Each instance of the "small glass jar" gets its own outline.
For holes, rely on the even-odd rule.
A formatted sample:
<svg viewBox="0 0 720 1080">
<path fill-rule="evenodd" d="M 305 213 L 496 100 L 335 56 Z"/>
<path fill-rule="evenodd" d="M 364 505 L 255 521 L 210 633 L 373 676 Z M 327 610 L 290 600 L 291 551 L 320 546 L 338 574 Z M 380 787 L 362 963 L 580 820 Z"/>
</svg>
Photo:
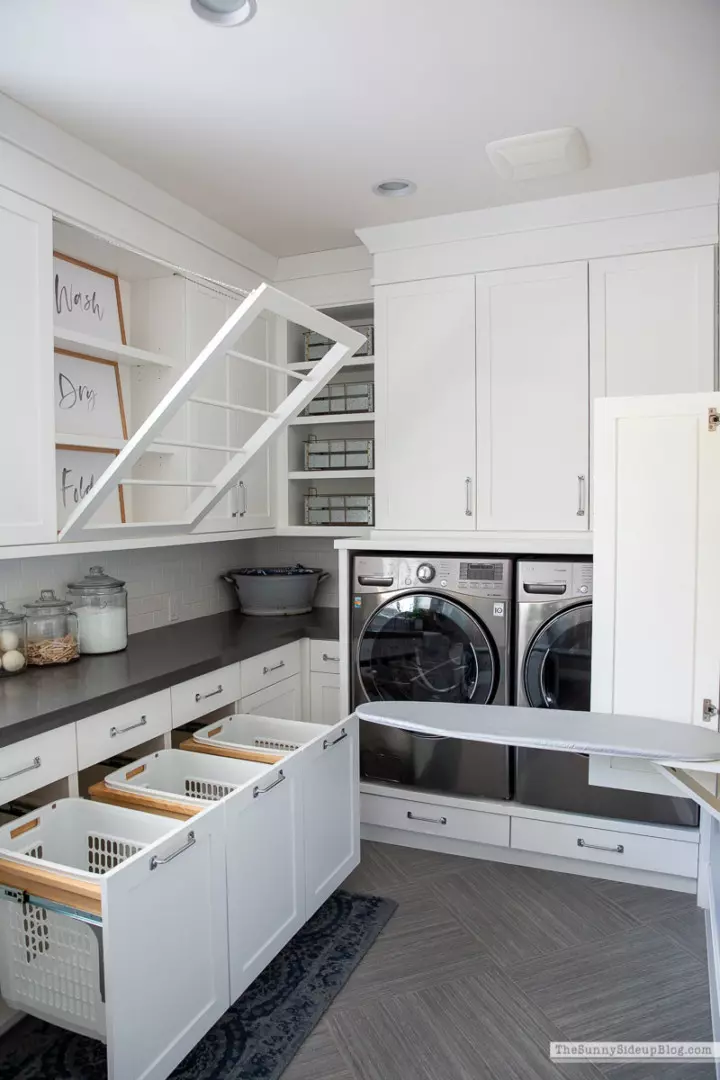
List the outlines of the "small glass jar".
<svg viewBox="0 0 720 1080">
<path fill-rule="evenodd" d="M 71 606 L 71 602 L 57 598 L 53 590 L 42 590 L 38 600 L 25 605 L 27 643 L 26 656 L 28 665 L 39 666 L 67 663 L 79 658 L 78 639 L 78 624 L 77 617 Z"/>
<path fill-rule="evenodd" d="M 0 601 L 0 676 L 7 676 L 21 673 L 26 668 L 26 632 L 24 616 L 7 610 L 4 603 Z"/>
<path fill-rule="evenodd" d="M 78 617 L 79 647 L 81 654 L 100 654 L 121 651 L 127 647 L 128 634 L 127 625 L 127 594 L 122 581 L 105 574 L 102 567 L 94 565 L 83 579 L 68 585 L 68 594 Z"/>
</svg>

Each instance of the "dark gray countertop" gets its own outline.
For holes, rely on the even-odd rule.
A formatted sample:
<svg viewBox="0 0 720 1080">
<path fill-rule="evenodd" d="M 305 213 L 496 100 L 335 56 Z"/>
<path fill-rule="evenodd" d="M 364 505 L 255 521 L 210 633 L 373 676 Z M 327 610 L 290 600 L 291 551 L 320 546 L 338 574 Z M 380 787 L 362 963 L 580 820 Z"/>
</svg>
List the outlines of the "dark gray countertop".
<svg viewBox="0 0 720 1080">
<path fill-rule="evenodd" d="M 308 614 L 297 616 L 251 617 L 232 611 L 132 635 L 125 651 L 104 656 L 86 656 L 67 666 L 30 669 L 18 677 L 0 679 L 0 747 L 131 701 L 219 668 L 303 638 L 337 640 L 340 634 L 337 608 L 318 608 Z"/>
</svg>

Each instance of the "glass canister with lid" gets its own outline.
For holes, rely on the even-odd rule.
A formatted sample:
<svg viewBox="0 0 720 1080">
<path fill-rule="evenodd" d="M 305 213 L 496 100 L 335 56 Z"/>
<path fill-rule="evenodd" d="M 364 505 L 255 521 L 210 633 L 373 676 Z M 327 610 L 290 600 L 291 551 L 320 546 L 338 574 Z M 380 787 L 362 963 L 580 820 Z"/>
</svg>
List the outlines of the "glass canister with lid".
<svg viewBox="0 0 720 1080">
<path fill-rule="evenodd" d="M 26 668 L 26 637 L 24 616 L 7 610 L 4 602 L 0 602 L 0 676 L 5 676 L 18 674 Z"/>
<path fill-rule="evenodd" d="M 127 595 L 124 582 L 105 573 L 101 566 L 93 566 L 85 577 L 77 582 L 69 584 L 67 591 L 77 615 L 79 630 L 79 649 L 82 654 L 100 654 L 120 651 L 126 648 L 128 639 L 127 622 Z"/>
<path fill-rule="evenodd" d="M 25 605 L 26 615 L 27 648 L 26 655 L 28 666 L 40 666 L 67 663 L 79 658 L 78 639 L 78 622 L 70 601 L 58 598 L 52 589 L 42 590 L 38 600 Z"/>
</svg>

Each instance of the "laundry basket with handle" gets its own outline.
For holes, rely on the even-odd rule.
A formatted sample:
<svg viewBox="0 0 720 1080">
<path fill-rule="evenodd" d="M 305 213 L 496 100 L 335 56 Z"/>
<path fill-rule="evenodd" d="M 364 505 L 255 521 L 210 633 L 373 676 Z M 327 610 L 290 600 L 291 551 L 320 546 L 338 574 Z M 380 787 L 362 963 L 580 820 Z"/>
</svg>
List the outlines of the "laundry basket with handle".
<svg viewBox="0 0 720 1080">
<path fill-rule="evenodd" d="M 250 751 L 269 751 L 280 755 L 292 753 L 330 729 L 322 725 L 255 715 L 235 714 L 200 729 L 193 734 L 193 741 L 205 746 L 215 746 Z"/>
<path fill-rule="evenodd" d="M 196 807 L 210 804 L 252 782 L 268 770 L 270 766 L 262 763 L 188 753 L 182 750 L 170 749 L 156 752 L 106 776 L 105 783 L 108 787 L 139 795 L 177 802 Z"/>
</svg>

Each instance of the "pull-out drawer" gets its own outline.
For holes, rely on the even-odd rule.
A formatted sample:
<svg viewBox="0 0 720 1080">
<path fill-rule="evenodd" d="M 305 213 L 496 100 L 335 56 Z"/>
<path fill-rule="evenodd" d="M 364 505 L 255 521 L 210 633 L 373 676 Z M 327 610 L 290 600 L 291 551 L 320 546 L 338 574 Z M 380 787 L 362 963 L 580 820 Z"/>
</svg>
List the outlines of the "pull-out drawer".
<svg viewBox="0 0 720 1080">
<path fill-rule="evenodd" d="M 240 687 L 240 664 L 236 663 L 216 670 L 207 674 L 171 687 L 172 715 L 172 726 L 176 728 L 205 715 L 220 707 L 237 701 L 241 698 Z"/>
<path fill-rule="evenodd" d="M 298 641 L 267 652 L 243 661 L 241 667 L 242 697 L 246 697 L 289 677 L 301 672 L 301 659 L 300 642 Z"/>
<path fill-rule="evenodd" d="M 77 722 L 77 747 L 78 769 L 84 769 L 171 730 L 171 715 L 170 690 L 165 690 L 81 720 Z"/>
<path fill-rule="evenodd" d="M 452 838 L 505 847 L 510 845 L 510 816 L 405 799 L 371 794 L 361 794 L 361 819 L 363 823 Z"/>
<path fill-rule="evenodd" d="M 9 802 L 77 771 L 77 757 L 75 733 L 75 725 L 69 724 L 43 734 L 10 745 L 0 750 L 0 805 Z"/>
<path fill-rule="evenodd" d="M 698 844 L 693 842 L 589 827 L 579 827 L 535 819 L 514 817 L 512 821 L 511 844 L 513 848 L 570 858 L 694 878 L 698 869 Z"/>
<path fill-rule="evenodd" d="M 338 641 L 310 641 L 310 669 L 314 672 L 340 673 L 340 646 Z"/>
</svg>

